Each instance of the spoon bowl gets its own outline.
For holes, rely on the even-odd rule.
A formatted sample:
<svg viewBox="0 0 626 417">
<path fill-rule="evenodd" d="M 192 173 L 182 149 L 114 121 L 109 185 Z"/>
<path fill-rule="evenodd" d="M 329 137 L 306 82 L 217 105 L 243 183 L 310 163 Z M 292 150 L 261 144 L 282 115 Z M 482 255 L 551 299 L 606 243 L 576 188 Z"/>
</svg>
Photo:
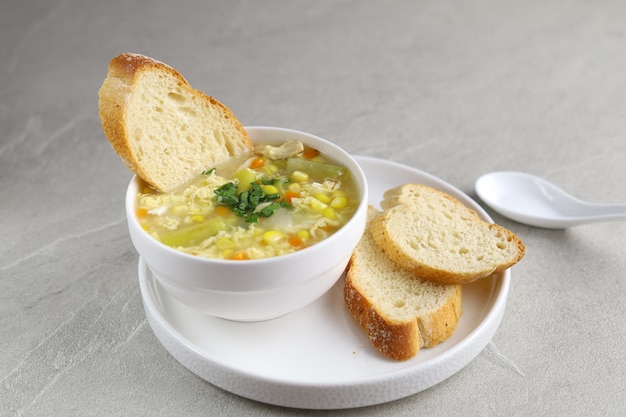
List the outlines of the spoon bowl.
<svg viewBox="0 0 626 417">
<path fill-rule="evenodd" d="M 542 228 L 557 229 L 562 229 L 587 223 L 626 220 L 626 204 L 600 204 L 590 203 L 579 199 L 567 193 L 553 184 L 539 177 L 526 173 L 510 171 L 501 171 L 485 174 L 476 181 L 475 188 L 477 195 L 492 209 L 504 216 L 521 223 Z"/>
</svg>

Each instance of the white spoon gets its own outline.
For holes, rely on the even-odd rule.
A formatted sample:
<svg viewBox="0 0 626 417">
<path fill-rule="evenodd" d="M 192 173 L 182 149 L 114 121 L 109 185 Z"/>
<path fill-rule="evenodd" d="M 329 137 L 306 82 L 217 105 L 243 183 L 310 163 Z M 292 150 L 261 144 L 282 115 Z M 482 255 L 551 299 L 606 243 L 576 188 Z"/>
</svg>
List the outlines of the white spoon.
<svg viewBox="0 0 626 417">
<path fill-rule="evenodd" d="M 574 197 L 552 184 L 541 178 L 529 174 L 518 172 L 502 171 L 483 175 L 476 181 L 475 188 L 477 194 L 486 204 L 502 215 L 521 223 L 544 228 L 559 229 L 589 223 L 622 220 L 626 220 L 626 204 L 596 204 L 583 201 Z"/>
</svg>

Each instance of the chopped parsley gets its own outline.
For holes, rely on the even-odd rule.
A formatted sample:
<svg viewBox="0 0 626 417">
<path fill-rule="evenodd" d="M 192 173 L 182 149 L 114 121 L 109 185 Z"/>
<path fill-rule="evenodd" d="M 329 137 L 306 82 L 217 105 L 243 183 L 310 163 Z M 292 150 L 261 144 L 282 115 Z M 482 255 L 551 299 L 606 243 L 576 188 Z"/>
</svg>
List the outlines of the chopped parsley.
<svg viewBox="0 0 626 417">
<path fill-rule="evenodd" d="M 281 196 L 277 193 L 269 194 L 262 190 L 261 186 L 256 182 L 250 182 L 250 189 L 237 194 L 237 184 L 230 182 L 215 190 L 216 198 L 218 204 L 230 207 L 236 215 L 243 218 L 249 223 L 257 223 L 259 217 L 269 217 L 278 209 L 290 205 L 284 200 L 277 201 Z M 258 210 L 257 209 L 258 205 L 270 203 Z"/>
<path fill-rule="evenodd" d="M 212 169 L 202 171 L 202 175 L 208 175 L 206 176 L 213 174 L 215 172 L 216 168 L 210 168 Z"/>
</svg>

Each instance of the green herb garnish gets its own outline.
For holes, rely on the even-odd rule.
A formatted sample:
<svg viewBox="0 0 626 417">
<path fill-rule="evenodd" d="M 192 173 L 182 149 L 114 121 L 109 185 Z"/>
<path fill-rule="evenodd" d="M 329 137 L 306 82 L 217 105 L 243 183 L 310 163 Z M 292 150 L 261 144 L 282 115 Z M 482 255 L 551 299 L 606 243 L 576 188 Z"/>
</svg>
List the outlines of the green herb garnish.
<svg viewBox="0 0 626 417">
<path fill-rule="evenodd" d="M 276 193 L 270 194 L 266 193 L 257 182 L 250 182 L 250 189 L 237 194 L 237 184 L 230 182 L 215 190 L 217 203 L 221 205 L 229 206 L 237 216 L 245 218 L 247 223 L 254 223 L 258 222 L 258 217 L 269 217 L 278 209 L 289 205 L 285 200 L 275 201 L 280 198 L 280 194 Z M 257 211 L 256 210 L 259 205 L 265 203 L 272 203 Z"/>
<path fill-rule="evenodd" d="M 216 168 L 211 168 L 211 169 L 203 171 L 202 170 L 202 175 L 210 175 L 215 172 Z"/>
</svg>

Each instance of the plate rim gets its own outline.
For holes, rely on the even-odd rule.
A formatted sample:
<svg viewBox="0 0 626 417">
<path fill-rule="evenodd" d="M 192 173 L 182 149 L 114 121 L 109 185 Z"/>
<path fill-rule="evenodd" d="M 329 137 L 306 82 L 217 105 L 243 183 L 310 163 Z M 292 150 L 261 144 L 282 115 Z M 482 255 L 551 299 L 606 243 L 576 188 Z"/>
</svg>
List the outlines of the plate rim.
<svg viewBox="0 0 626 417">
<path fill-rule="evenodd" d="M 418 393 L 442 382 L 458 372 L 478 356 L 487 345 L 499 327 L 503 316 L 510 287 L 511 271 L 506 269 L 497 280 L 499 285 L 498 294 L 491 294 L 492 305 L 478 324 L 466 335 L 453 346 L 436 356 L 424 362 L 374 375 L 362 381 L 349 381 L 331 382 L 313 381 L 309 383 L 255 373 L 244 373 L 228 364 L 212 353 L 202 350 L 182 334 L 161 314 L 150 293 L 155 291 L 148 288 L 147 275 L 148 267 L 140 256 L 138 266 L 139 283 L 147 319 L 158 340 L 174 358 L 193 373 L 212 384 L 240 396 L 270 404 L 289 407 L 308 409 L 331 409 L 354 408 L 386 403 Z M 338 402 L 330 404 L 320 404 L 318 398 L 326 398 L 333 390 L 355 391 L 361 388 L 372 388 L 383 382 L 387 384 L 413 377 L 436 367 L 442 362 L 454 360 L 455 364 L 432 381 L 424 383 L 415 380 L 408 388 L 377 396 L 370 396 L 367 400 L 352 398 L 338 398 L 335 392 L 332 396 Z M 369 164 L 392 166 L 401 170 L 408 170 L 431 181 L 438 188 L 462 197 L 465 203 L 470 202 L 472 207 L 485 221 L 494 222 L 481 206 L 461 190 L 433 175 L 404 164 L 374 157 L 358 155 L 354 157 L 360 165 Z M 194 364 L 198 359 L 206 361 L 204 367 L 219 369 L 232 377 L 266 384 L 267 391 L 284 390 L 284 393 L 266 395 L 246 389 L 247 384 L 234 384 L 230 381 L 214 381 Z M 299 394 L 290 399 L 290 394 Z M 349 394 L 338 397 L 350 397 Z M 189 354 L 197 356 L 193 359 Z"/>
</svg>

